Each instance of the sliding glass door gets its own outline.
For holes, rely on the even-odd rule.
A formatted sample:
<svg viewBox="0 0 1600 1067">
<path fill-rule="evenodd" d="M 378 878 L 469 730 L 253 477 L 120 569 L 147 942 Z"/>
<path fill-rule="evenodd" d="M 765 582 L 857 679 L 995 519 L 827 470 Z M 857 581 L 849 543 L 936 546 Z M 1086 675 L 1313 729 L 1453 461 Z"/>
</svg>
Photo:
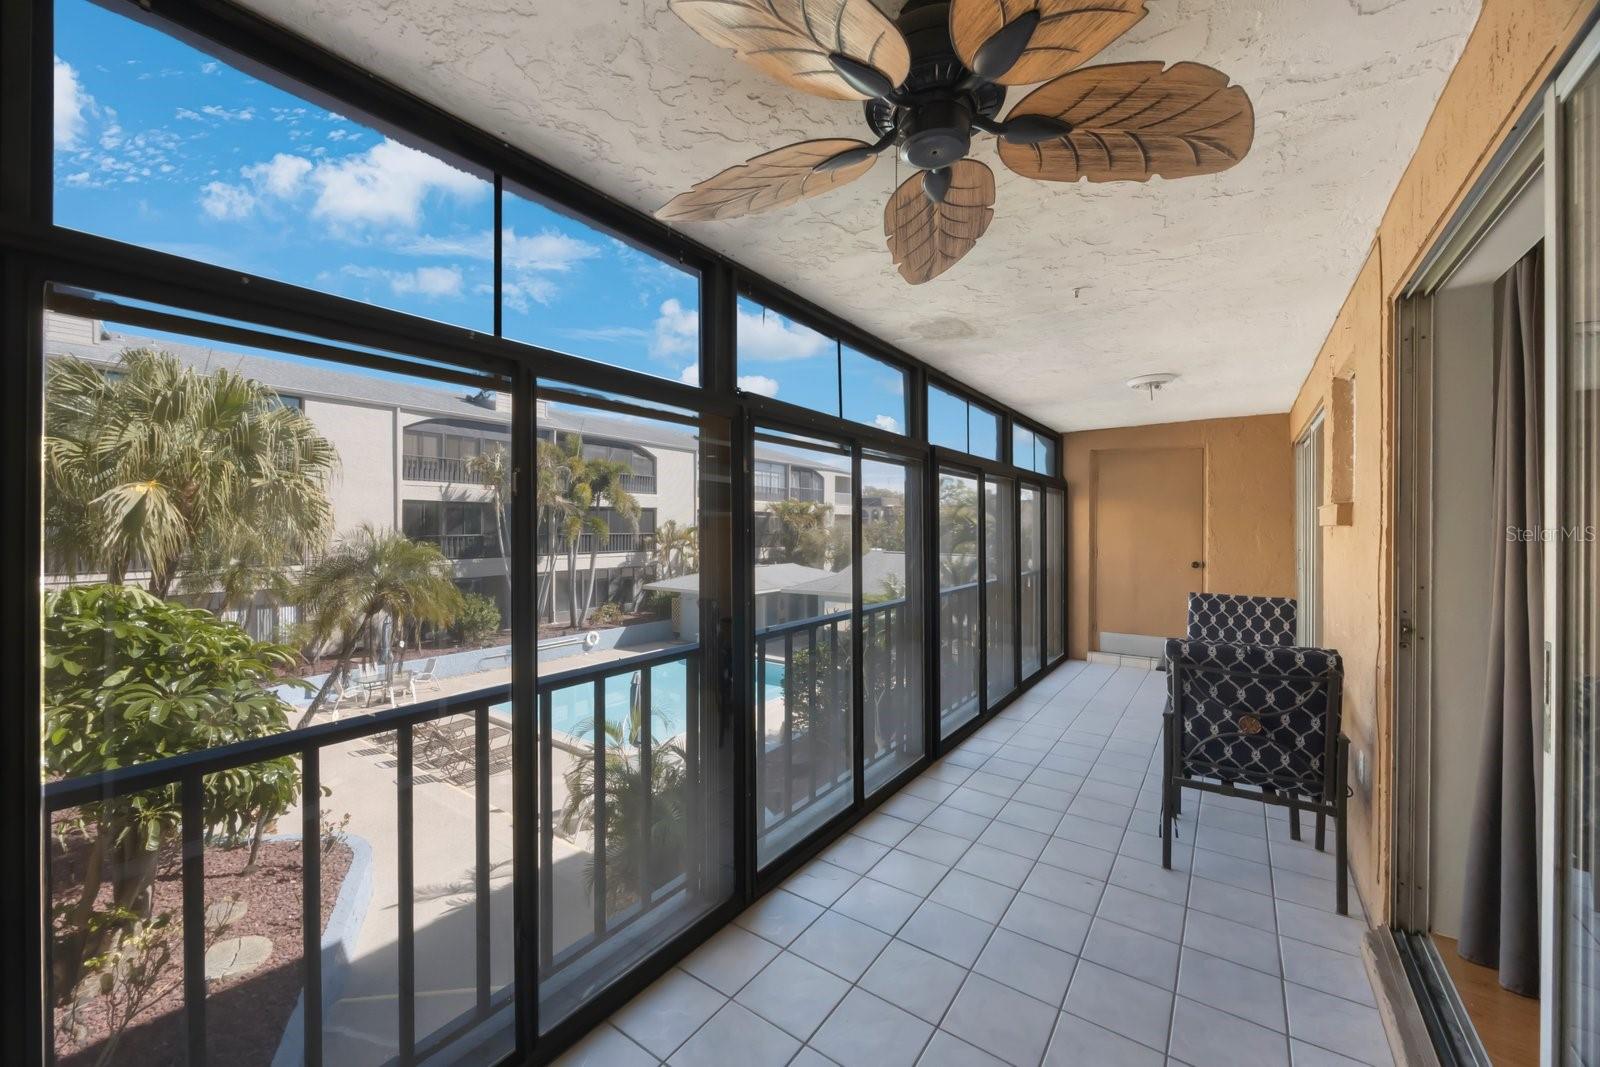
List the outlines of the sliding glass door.
<svg viewBox="0 0 1600 1067">
<path fill-rule="evenodd" d="M 926 585 L 922 561 L 923 469 L 920 464 L 870 452 L 863 454 L 856 510 L 860 526 L 862 672 L 866 792 L 877 792 L 923 755 L 925 748 L 923 626 Z"/>
<path fill-rule="evenodd" d="M 758 865 L 766 866 L 854 802 L 856 759 L 852 711 L 853 647 L 857 601 L 852 571 L 852 456 L 843 444 L 793 436 L 777 431 L 757 430 L 753 440 L 751 505 L 753 662 L 751 671 Z"/>
<path fill-rule="evenodd" d="M 1554 121 L 1561 148 L 1556 210 L 1563 223 L 1557 235 L 1557 359 L 1558 493 L 1559 563 L 1559 670 L 1553 699 L 1561 721 L 1556 764 L 1545 764 L 1556 780 L 1546 788 L 1556 799 L 1555 866 L 1556 927 L 1554 931 L 1557 984 L 1550 1007 L 1558 1022 L 1546 1062 L 1589 1064 L 1600 1062 L 1600 707 L 1600 558 L 1594 536 L 1600 525 L 1600 66 L 1566 75 L 1557 86 Z"/>
<path fill-rule="evenodd" d="M 1041 664 L 1042 649 L 1043 595 L 1044 591 L 1041 546 L 1042 501 L 1039 487 L 1024 483 L 1020 488 L 1019 507 L 1019 572 L 1020 622 L 1019 635 L 1022 679 L 1027 679 L 1037 672 Z"/>
<path fill-rule="evenodd" d="M 947 737 L 980 713 L 982 614 L 979 580 L 981 512 L 978 477 L 948 468 L 940 470 L 938 481 L 938 629 L 940 737 Z"/>
<path fill-rule="evenodd" d="M 704 473 L 727 467 L 727 420 L 665 410 L 659 419 L 607 408 L 601 401 L 541 383 L 537 421 L 539 614 L 538 755 L 540 1026 L 547 1031 L 733 891 L 732 741 L 722 729 L 715 670 L 707 672 L 706 639 L 727 611 L 726 564 L 731 544 L 727 486 Z"/>
<path fill-rule="evenodd" d="M 985 475 L 983 481 L 984 567 L 986 707 L 996 704 L 1015 688 L 1017 680 L 1017 608 L 1016 483 L 1008 478 Z"/>
</svg>

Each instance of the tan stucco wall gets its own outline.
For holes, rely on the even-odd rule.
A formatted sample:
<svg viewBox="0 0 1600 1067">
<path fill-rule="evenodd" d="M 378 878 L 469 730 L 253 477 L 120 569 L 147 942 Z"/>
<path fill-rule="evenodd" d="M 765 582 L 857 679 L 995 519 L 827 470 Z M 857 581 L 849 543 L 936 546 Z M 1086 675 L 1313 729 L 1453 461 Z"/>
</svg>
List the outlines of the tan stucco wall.
<svg viewBox="0 0 1600 1067">
<path fill-rule="evenodd" d="M 1287 415 L 1269 415 L 1074 432 L 1063 437 L 1064 474 L 1068 483 L 1069 655 L 1081 659 L 1091 648 L 1092 531 L 1093 527 L 1092 456 L 1098 450 L 1198 447 L 1205 451 L 1204 591 L 1283 596 L 1294 596 L 1296 577 L 1293 525 L 1294 473 Z"/>
<path fill-rule="evenodd" d="M 1324 435 L 1331 471 L 1350 463 L 1347 525 L 1324 526 L 1323 643 L 1341 650 L 1345 664 L 1345 731 L 1367 773 L 1352 773 L 1351 857 L 1362 896 L 1375 922 L 1387 918 L 1390 838 L 1388 767 L 1392 741 L 1391 661 L 1394 483 L 1393 307 L 1395 299 L 1518 118 L 1534 100 L 1595 4 L 1595 0 L 1485 0 L 1480 18 L 1374 236 L 1370 252 L 1290 412 L 1290 436 L 1297 434 L 1320 408 L 1335 416 L 1335 381 L 1349 382 L 1354 399 L 1349 452 L 1341 447 L 1338 429 Z"/>
</svg>

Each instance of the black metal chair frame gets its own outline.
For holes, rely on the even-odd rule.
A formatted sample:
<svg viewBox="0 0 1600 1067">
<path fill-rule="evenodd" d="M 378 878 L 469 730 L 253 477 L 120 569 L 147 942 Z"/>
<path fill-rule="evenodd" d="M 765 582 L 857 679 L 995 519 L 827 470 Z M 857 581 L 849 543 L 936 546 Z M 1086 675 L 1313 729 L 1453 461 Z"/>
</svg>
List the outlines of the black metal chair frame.
<svg viewBox="0 0 1600 1067">
<path fill-rule="evenodd" d="M 1171 870 L 1173 824 L 1181 810 L 1181 789 L 1186 788 L 1258 801 L 1290 809 L 1291 839 L 1301 840 L 1299 817 L 1301 810 L 1317 815 L 1315 848 L 1324 851 L 1326 818 L 1335 818 L 1336 901 L 1338 914 L 1348 915 L 1348 741 L 1340 730 L 1342 679 L 1335 673 L 1319 678 L 1270 672 L 1240 671 L 1173 661 L 1169 663 L 1169 705 L 1163 716 L 1163 761 L 1161 827 L 1163 868 Z M 1328 689 L 1321 797 L 1312 801 L 1278 790 L 1287 785 L 1241 788 L 1225 780 L 1211 781 L 1186 775 L 1182 760 L 1181 733 L 1182 690 L 1186 674 L 1225 677 L 1248 682 L 1313 682 Z M 1252 709 L 1250 713 L 1260 719 L 1280 716 L 1294 709 Z M 1236 736 L 1248 736 L 1242 728 Z"/>
</svg>

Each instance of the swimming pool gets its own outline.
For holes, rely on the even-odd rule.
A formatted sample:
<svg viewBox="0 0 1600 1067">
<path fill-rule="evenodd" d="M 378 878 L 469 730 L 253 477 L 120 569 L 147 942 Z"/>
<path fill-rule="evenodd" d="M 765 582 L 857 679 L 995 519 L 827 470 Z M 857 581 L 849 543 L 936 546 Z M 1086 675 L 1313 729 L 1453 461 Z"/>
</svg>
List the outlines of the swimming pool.
<svg viewBox="0 0 1600 1067">
<path fill-rule="evenodd" d="M 686 730 L 687 676 L 685 659 L 651 666 L 652 738 L 658 740 L 683 735 Z M 552 732 L 588 739 L 594 732 L 594 685 L 590 682 L 579 682 L 552 693 Z M 606 722 L 624 727 L 625 733 L 640 671 L 610 677 L 605 683 L 604 700 Z M 769 661 L 766 666 L 766 702 L 783 698 L 784 664 Z"/>
</svg>

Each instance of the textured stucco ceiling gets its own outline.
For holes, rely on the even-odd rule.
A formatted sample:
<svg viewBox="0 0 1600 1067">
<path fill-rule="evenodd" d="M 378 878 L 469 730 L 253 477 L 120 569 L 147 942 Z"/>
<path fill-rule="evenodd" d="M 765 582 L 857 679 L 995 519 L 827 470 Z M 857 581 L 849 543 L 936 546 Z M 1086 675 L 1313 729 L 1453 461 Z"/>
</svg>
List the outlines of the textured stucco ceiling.
<svg viewBox="0 0 1600 1067">
<path fill-rule="evenodd" d="M 1035 183 L 1004 170 L 985 137 L 975 154 L 996 170 L 999 202 L 990 232 L 962 263 L 927 285 L 909 288 L 895 273 L 884 245 L 881 210 L 897 179 L 891 156 L 851 186 L 774 214 L 689 227 L 696 238 L 887 340 L 1057 428 L 1073 429 L 1287 411 L 1363 259 L 1375 227 L 1477 15 L 1479 0 L 1151 0 L 1148 17 L 1095 61 L 1194 60 L 1226 70 L 1253 98 L 1258 130 L 1250 156 L 1224 175 L 1140 184 Z M 804 96 L 773 83 L 695 35 L 658 0 L 247 0 L 259 12 L 630 204 L 649 211 L 694 182 L 762 151 L 810 137 L 864 135 L 860 106 Z M 1157 370 L 1182 376 L 1152 400 L 1123 386 L 1127 377 Z M 892 15 L 901 0 L 879 0 Z"/>
</svg>

